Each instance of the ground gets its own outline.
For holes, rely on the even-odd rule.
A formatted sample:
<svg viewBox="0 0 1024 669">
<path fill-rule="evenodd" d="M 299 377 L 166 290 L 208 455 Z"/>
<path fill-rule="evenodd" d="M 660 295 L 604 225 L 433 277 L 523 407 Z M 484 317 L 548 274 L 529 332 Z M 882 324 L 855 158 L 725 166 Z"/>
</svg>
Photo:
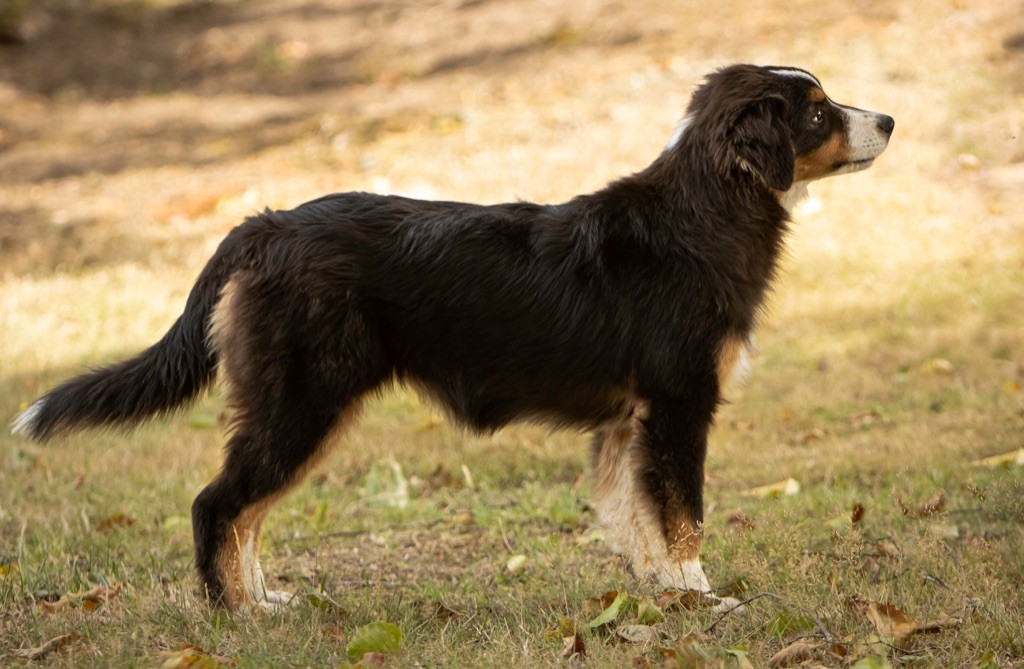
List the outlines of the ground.
<svg viewBox="0 0 1024 669">
<path fill-rule="evenodd" d="M 718 420 L 709 457 L 706 569 L 713 583 L 750 602 L 741 616 L 670 605 L 638 632 L 634 612 L 589 628 L 614 590 L 653 606 L 662 595 L 608 553 L 590 507 L 586 436 L 525 426 L 482 437 L 455 430 L 413 394 L 400 391 L 372 404 L 317 475 L 279 505 L 268 523 L 263 555 L 273 585 L 301 592 L 300 605 L 275 616 L 230 615 L 205 608 L 192 573 L 189 504 L 220 466 L 223 398 L 215 391 L 186 415 L 127 433 L 88 433 L 40 446 L 0 435 L 0 663 L 60 637 L 41 660 L 53 666 L 223 663 L 244 666 L 340 665 L 362 625 L 394 622 L 406 637 L 391 666 L 645 666 L 762 666 L 785 647 L 795 656 L 775 663 L 1016 667 L 1024 664 L 1024 468 L 979 460 L 1024 448 L 1024 24 L 1017 0 L 792 3 L 530 0 L 347 2 L 155 0 L 39 0 L 19 22 L 24 43 L 0 45 L 0 413 L 3 419 L 70 374 L 132 354 L 156 340 L 179 314 L 192 281 L 222 236 L 244 216 L 265 207 L 288 207 L 331 191 L 365 190 L 474 201 L 560 201 L 647 165 L 660 151 L 701 75 L 733 61 L 797 65 L 816 73 L 834 99 L 896 117 L 891 147 L 869 171 L 816 185 L 796 215 L 785 264 L 758 333 L 759 354 L 748 382 L 734 389 Z M 791 479 L 790 494 L 758 492 L 757 487 Z"/>
</svg>

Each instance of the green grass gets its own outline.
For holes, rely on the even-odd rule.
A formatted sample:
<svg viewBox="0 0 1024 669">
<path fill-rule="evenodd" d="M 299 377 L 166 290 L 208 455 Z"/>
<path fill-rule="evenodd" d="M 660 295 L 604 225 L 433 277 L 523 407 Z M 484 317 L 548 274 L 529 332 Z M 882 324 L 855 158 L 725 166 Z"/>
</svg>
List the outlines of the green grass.
<svg viewBox="0 0 1024 669">
<path fill-rule="evenodd" d="M 626 613 L 610 629 L 588 629 L 608 591 L 626 592 L 649 605 L 662 597 L 656 585 L 638 582 L 606 547 L 590 506 L 588 437 L 519 425 L 485 438 L 451 428 L 410 391 L 373 401 L 316 474 L 276 506 L 266 525 L 262 559 L 272 587 L 299 592 L 299 604 L 272 616 L 212 611 L 198 595 L 192 564 L 190 504 L 221 464 L 223 398 L 215 391 L 184 416 L 125 433 L 85 433 L 38 446 L 0 433 L 0 664 L 24 666 L 14 652 L 73 635 L 39 663 L 49 666 L 155 666 L 217 661 L 241 667 L 344 665 L 352 636 L 369 622 L 390 621 L 404 632 L 404 646 L 388 666 L 473 667 L 564 666 L 563 637 L 582 634 L 587 666 L 760 666 L 799 636 L 812 645 L 815 663 L 843 667 L 874 656 L 893 666 L 1014 667 L 1024 663 L 1024 468 L 971 465 L 974 460 L 1024 447 L 1024 206 L 1020 192 L 991 185 L 988 170 L 1012 168 L 1021 158 L 1019 57 L 991 46 L 1020 10 L 1011 0 L 959 6 L 951 17 L 922 0 L 852 14 L 848 4 L 718 3 L 721 23 L 735 30 L 711 35 L 668 0 L 645 3 L 644 16 L 676 17 L 653 25 L 623 5 L 607 6 L 593 22 L 514 24 L 500 14 L 508 2 L 466 3 L 467 35 L 508 38 L 508 56 L 474 67 L 433 13 L 417 6 L 373 18 L 381 45 L 352 54 L 352 69 L 372 60 L 376 73 L 401 72 L 410 63 L 467 62 L 454 72 L 411 77 L 357 76 L 358 87 L 296 92 L 294 102 L 247 93 L 250 80 L 280 65 L 242 57 L 301 34 L 311 63 L 338 59 L 336 34 L 356 34 L 358 15 L 269 11 L 263 1 L 230 5 L 245 21 L 224 23 L 196 53 L 203 85 L 161 96 L 65 100 L 6 93 L 0 187 L 0 414 L 5 419 L 63 378 L 146 347 L 173 322 L 201 265 L 227 230 L 256 208 L 291 205 L 329 190 L 373 188 L 380 178 L 401 188 L 435 187 L 440 198 L 559 200 L 647 163 L 669 137 L 674 115 L 704 71 L 727 61 L 789 62 L 815 70 L 836 99 L 890 112 L 898 119 L 892 146 L 869 172 L 811 186 L 817 205 L 798 210 L 786 261 L 757 335 L 760 352 L 750 380 L 730 392 L 711 439 L 703 563 L 713 583 L 750 602 L 743 614 L 669 608 L 652 644 L 629 643 L 615 630 L 635 621 Z M 252 123 L 287 121 L 270 146 L 208 162 L 165 164 L 161 148 L 208 130 L 208 142 L 256 131 L 231 124 L 241 107 Z M 921 623 L 956 618 L 954 625 L 886 647 L 866 612 L 872 601 L 892 605 Z M 105 174 L 87 168 L 111 138 L 126 136 L 134 158 Z M 101 585 L 117 594 L 103 604 L 49 610 L 57 598 Z M 799 493 L 775 499 L 743 494 L 747 489 L 789 478 L 799 481 Z M 160 1 L 165 28 L 192 32 L 173 0 Z M 32 184 L 16 177 L 48 161 L 65 170 Z M 408 493 L 401 508 L 386 501 L 397 488 L 396 462 Z M 968 150 L 982 162 L 977 172 L 960 167 L 956 154 Z M 460 119 L 443 133 L 422 119 Z M 808 40 L 804 19 L 815 19 L 822 39 Z M 510 573 L 507 561 L 520 554 L 526 565 Z M 195 126 L 160 125 L 187 115 Z M 865 510 L 858 524 L 848 521 L 856 504 Z M 937 495 L 942 509 L 919 514 Z M 710 43 L 723 62 L 707 63 Z"/>
</svg>

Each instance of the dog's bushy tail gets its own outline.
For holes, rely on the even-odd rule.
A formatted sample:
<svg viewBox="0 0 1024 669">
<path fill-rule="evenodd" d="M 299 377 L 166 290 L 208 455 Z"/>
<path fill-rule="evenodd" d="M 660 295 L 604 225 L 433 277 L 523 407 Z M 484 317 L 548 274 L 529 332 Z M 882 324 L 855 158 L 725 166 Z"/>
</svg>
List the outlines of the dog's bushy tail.
<svg viewBox="0 0 1024 669">
<path fill-rule="evenodd" d="M 91 427 L 116 426 L 129 427 L 155 416 L 168 413 L 185 406 L 212 382 L 216 372 L 217 354 L 209 342 L 211 318 L 224 286 L 228 281 L 242 253 L 242 225 L 227 237 L 207 264 L 190 293 L 184 311 L 161 340 L 133 358 L 73 378 L 43 396 L 18 415 L 12 423 L 12 433 L 41 442 L 64 433 Z"/>
</svg>

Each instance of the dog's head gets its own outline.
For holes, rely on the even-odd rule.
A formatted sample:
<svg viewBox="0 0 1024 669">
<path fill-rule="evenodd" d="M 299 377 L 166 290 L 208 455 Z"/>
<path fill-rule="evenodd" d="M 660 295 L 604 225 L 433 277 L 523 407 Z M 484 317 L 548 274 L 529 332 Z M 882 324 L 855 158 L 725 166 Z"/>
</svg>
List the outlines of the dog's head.
<svg viewBox="0 0 1024 669">
<path fill-rule="evenodd" d="M 829 176 L 864 170 L 885 150 L 895 122 L 890 116 L 838 104 L 829 99 L 817 78 L 804 70 L 788 67 L 761 67 L 750 65 L 734 65 L 709 75 L 705 84 L 696 91 L 682 123 L 670 147 L 691 131 L 703 138 L 717 168 L 729 172 L 737 169 L 747 172 L 774 191 L 787 191 L 796 183 L 805 183 Z"/>
</svg>

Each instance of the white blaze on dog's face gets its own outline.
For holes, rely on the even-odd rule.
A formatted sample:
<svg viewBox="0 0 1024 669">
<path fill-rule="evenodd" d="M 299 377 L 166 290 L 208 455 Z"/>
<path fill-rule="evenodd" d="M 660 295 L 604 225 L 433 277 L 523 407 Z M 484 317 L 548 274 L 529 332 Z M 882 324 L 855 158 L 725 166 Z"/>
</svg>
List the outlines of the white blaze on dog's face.
<svg viewBox="0 0 1024 669">
<path fill-rule="evenodd" d="M 795 156 L 794 183 L 805 183 L 826 177 L 859 171 L 867 168 L 886 149 L 895 121 L 888 115 L 863 110 L 836 103 L 826 95 L 819 80 L 805 71 L 793 68 L 770 68 L 770 72 L 777 77 L 782 94 L 788 104 L 787 116 L 792 135 Z"/>
</svg>

